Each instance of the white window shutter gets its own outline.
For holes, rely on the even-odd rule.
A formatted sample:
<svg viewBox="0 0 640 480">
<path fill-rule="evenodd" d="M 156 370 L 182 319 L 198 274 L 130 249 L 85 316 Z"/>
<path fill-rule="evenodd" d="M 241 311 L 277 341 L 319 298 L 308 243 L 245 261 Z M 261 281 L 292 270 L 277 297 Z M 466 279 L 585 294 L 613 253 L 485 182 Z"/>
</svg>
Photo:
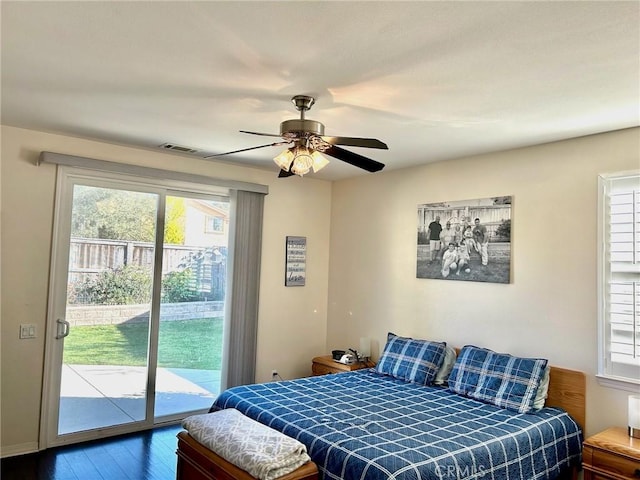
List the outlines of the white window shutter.
<svg viewBox="0 0 640 480">
<path fill-rule="evenodd" d="M 600 313 L 600 375 L 640 383 L 640 174 L 600 177 L 601 195 L 601 210 L 600 214 L 602 233 L 601 241 L 603 247 L 601 264 L 598 269 L 602 295 Z"/>
</svg>

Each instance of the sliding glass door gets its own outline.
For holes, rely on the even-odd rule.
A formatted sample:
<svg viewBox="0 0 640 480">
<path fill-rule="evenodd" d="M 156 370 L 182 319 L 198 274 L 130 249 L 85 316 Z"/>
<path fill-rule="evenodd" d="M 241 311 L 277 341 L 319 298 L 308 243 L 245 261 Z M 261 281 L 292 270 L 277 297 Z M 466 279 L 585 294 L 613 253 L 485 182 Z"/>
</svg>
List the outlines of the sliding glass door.
<svg viewBox="0 0 640 480">
<path fill-rule="evenodd" d="M 220 390 L 223 343 L 223 330 L 225 303 L 229 217 L 229 203 L 227 199 L 211 200 L 174 196 L 167 196 L 166 201 L 165 240 L 163 248 L 163 273 L 162 277 L 155 404 L 154 410 L 156 418 L 209 408 Z"/>
<path fill-rule="evenodd" d="M 50 366 L 46 380 L 47 396 L 46 408 L 47 446 L 78 441 L 135 430 L 208 409 L 219 392 L 222 365 L 229 220 L 229 202 L 225 196 L 199 191 L 177 190 L 115 175 L 78 175 L 71 170 L 60 177 L 56 211 L 56 234 L 51 273 L 50 315 L 47 347 Z"/>
<path fill-rule="evenodd" d="M 152 300 L 157 212 L 160 198 L 158 194 L 75 183 L 72 195 L 66 291 L 66 314 L 57 320 L 56 340 L 63 349 L 57 434 L 61 435 L 146 420 L 150 319 Z"/>
</svg>

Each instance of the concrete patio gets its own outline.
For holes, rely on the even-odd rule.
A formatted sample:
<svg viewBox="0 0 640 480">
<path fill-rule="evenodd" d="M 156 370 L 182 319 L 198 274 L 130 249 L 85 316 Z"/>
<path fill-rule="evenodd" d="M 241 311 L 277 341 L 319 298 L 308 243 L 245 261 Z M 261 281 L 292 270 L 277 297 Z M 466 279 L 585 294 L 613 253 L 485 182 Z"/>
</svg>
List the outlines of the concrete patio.
<svg viewBox="0 0 640 480">
<path fill-rule="evenodd" d="M 144 420 L 145 412 L 145 397 L 147 372 L 145 367 L 86 365 L 74 365 L 64 364 L 62 371 L 62 383 L 60 403 L 59 434 L 65 434 Z M 220 392 L 220 371 L 176 368 L 157 368 L 155 417 L 208 409 Z"/>
</svg>

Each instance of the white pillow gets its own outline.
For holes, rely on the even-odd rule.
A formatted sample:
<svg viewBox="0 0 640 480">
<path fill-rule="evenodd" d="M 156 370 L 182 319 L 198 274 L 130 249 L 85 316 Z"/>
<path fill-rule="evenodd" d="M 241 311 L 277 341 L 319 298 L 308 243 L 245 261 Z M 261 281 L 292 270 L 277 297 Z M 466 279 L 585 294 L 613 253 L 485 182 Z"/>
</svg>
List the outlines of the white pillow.
<svg viewBox="0 0 640 480">
<path fill-rule="evenodd" d="M 535 396 L 532 408 L 534 410 L 539 410 L 544 407 L 546 399 L 548 395 L 548 391 L 550 375 L 550 366 L 547 366 L 545 369 Z"/>
<path fill-rule="evenodd" d="M 551 367 L 548 364 L 547 367 L 542 374 L 542 378 L 540 380 L 540 384 L 536 393 L 536 398 L 533 399 L 533 410 L 539 410 L 543 407 L 545 402 L 547 398 L 547 394 L 549 391 L 549 372 L 551 371 Z"/>
<path fill-rule="evenodd" d="M 436 385 L 442 385 L 446 382 L 455 362 L 456 358 L 456 353 L 455 349 L 447 345 L 446 347 L 444 360 L 437 373 L 433 383 Z"/>
</svg>

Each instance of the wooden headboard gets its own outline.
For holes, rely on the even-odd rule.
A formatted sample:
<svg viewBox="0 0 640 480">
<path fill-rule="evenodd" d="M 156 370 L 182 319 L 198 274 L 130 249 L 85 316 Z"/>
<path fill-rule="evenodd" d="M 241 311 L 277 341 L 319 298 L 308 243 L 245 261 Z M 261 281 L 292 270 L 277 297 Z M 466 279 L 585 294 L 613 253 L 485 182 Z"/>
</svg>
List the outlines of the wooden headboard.
<svg viewBox="0 0 640 480">
<path fill-rule="evenodd" d="M 586 378 L 583 372 L 551 366 L 548 395 L 545 406 L 562 408 L 570 414 L 573 419 L 577 422 L 584 432 L 585 431 L 586 409 Z"/>
</svg>

